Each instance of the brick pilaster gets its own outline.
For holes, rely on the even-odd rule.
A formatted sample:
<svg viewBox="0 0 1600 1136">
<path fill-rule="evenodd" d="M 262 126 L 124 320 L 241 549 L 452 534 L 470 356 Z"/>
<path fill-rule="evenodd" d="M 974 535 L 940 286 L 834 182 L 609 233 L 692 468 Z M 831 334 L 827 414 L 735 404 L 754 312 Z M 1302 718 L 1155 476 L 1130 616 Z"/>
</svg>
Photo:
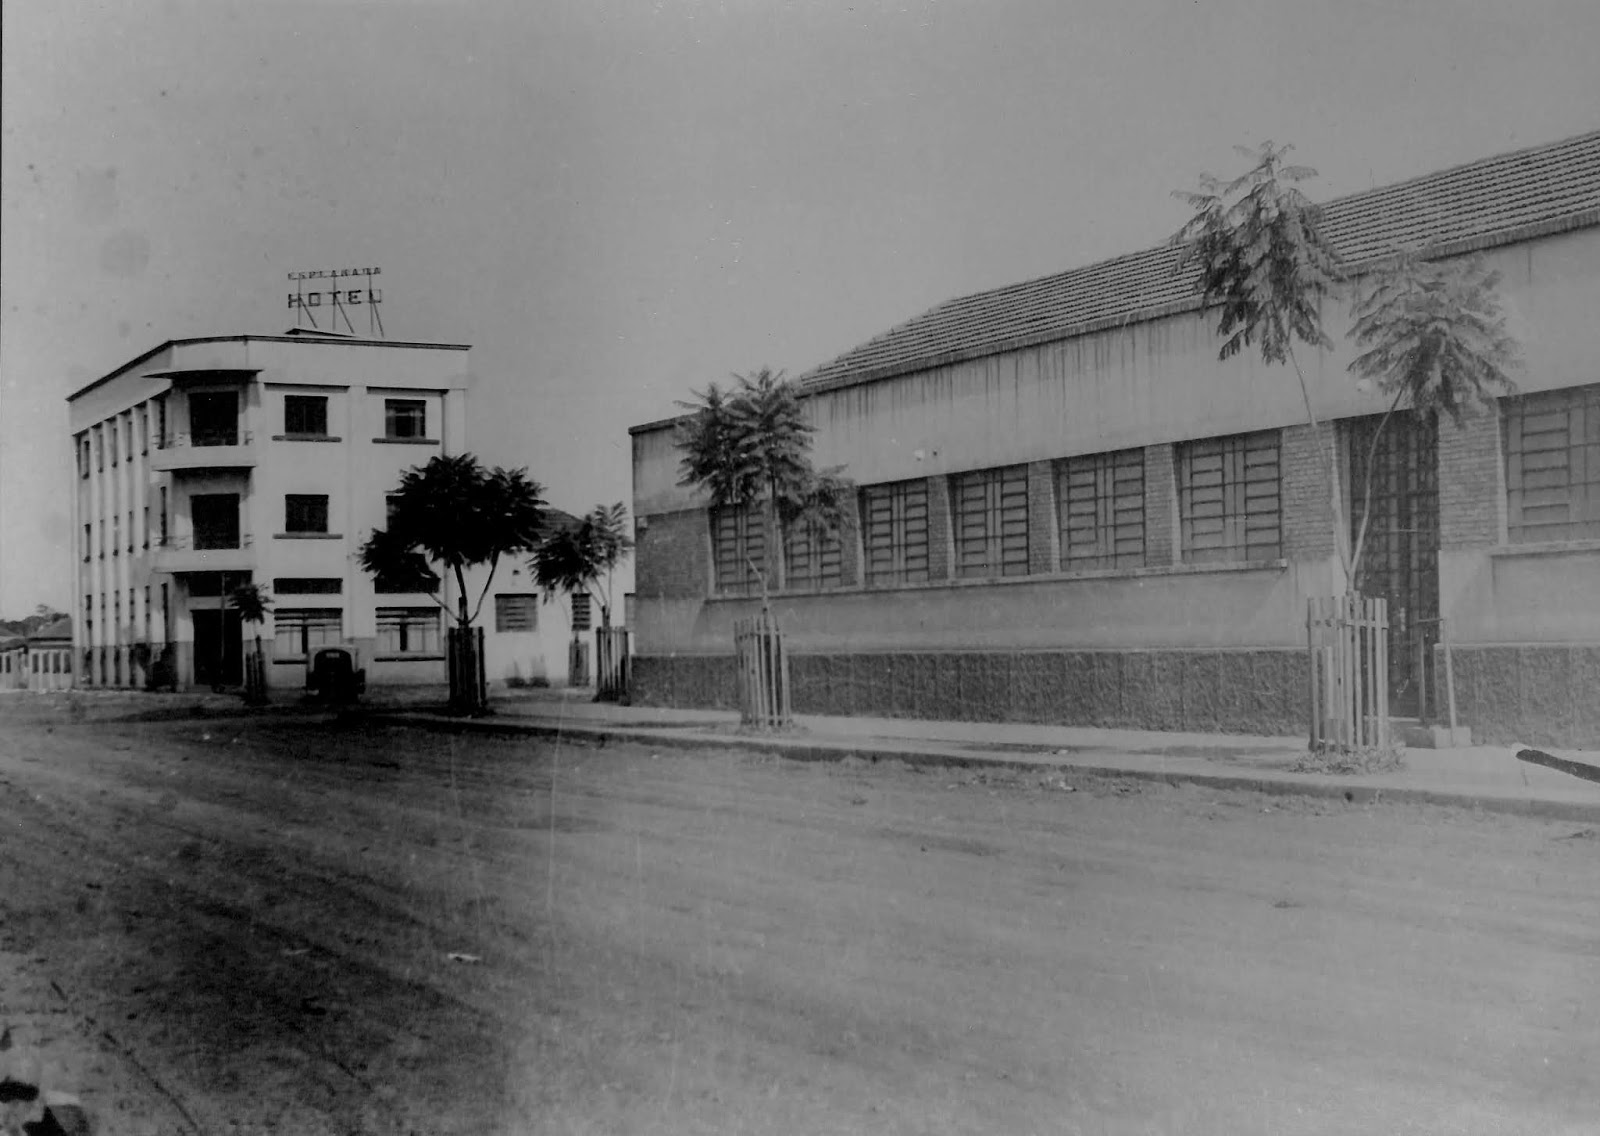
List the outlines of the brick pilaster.
<svg viewBox="0 0 1600 1136">
<path fill-rule="evenodd" d="M 1280 494 L 1282 555 L 1289 560 L 1324 560 L 1336 555 L 1335 520 L 1326 454 L 1323 443 L 1334 449 L 1336 463 L 1339 455 L 1336 423 L 1320 423 L 1316 432 L 1307 424 L 1282 429 L 1280 447 Z M 1349 502 L 1347 498 L 1343 504 L 1348 512 Z"/>
<path fill-rule="evenodd" d="M 1499 409 L 1497 405 L 1474 413 L 1457 426 L 1447 415 L 1441 415 L 1438 424 L 1438 483 L 1440 546 L 1443 550 L 1493 546 L 1501 543 L 1506 529 L 1506 498 Z"/>
<path fill-rule="evenodd" d="M 1144 507 L 1146 564 L 1150 566 L 1171 565 L 1179 560 L 1179 529 L 1173 444 L 1161 443 L 1145 446 Z"/>
<path fill-rule="evenodd" d="M 709 519 L 706 509 L 695 509 L 640 517 L 637 525 L 636 574 L 635 592 L 641 598 L 703 598 L 712 588 Z"/>
<path fill-rule="evenodd" d="M 951 579 L 954 560 L 952 525 L 948 476 L 941 475 L 928 478 L 928 501 L 929 579 L 936 582 Z"/>
<path fill-rule="evenodd" d="M 860 494 L 853 489 L 844 496 L 840 529 L 838 535 L 840 546 L 840 584 L 845 587 L 858 586 L 864 579 L 862 530 L 860 520 Z"/>
<path fill-rule="evenodd" d="M 1028 528 L 1029 573 L 1048 573 L 1056 571 L 1059 563 L 1058 536 L 1056 514 L 1054 461 L 1034 461 L 1028 465 Z"/>
</svg>

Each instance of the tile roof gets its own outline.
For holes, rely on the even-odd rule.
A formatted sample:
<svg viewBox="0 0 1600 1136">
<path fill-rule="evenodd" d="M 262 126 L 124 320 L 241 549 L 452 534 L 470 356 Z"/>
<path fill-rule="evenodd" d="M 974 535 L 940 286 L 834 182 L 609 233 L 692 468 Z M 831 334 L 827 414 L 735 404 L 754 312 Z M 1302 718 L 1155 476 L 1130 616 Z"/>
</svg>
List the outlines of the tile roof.
<svg viewBox="0 0 1600 1136">
<path fill-rule="evenodd" d="M 947 301 L 799 377 L 802 387 L 813 392 L 901 374 L 1199 307 L 1193 273 L 1175 274 L 1177 248 L 1160 246 L 1076 269 Z M 1463 251 L 1600 222 L 1600 130 L 1558 142 L 1506 154 L 1333 200 L 1323 205 L 1322 231 L 1347 264 L 1358 264 L 1399 247 L 1429 246 L 1444 251 Z"/>
</svg>

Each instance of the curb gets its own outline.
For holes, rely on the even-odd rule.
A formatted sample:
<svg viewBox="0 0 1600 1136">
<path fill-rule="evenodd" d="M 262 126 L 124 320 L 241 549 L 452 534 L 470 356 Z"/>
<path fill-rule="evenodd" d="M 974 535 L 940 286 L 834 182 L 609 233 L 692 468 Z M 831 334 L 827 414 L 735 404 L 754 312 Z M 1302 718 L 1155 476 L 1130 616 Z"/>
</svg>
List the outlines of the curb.
<svg viewBox="0 0 1600 1136">
<path fill-rule="evenodd" d="M 1600 801 L 1589 803 L 1457 793 L 1433 789 L 1299 781 L 1253 775 L 1121 768 L 1066 762 L 1025 762 L 998 756 L 972 756 L 851 744 L 823 745 L 803 741 L 744 735 L 727 737 L 686 732 L 660 733 L 635 728 L 577 723 L 560 725 L 533 720 L 457 719 L 420 714 L 375 712 L 368 717 L 441 732 L 535 737 L 640 744 L 657 748 L 758 750 L 796 761 L 837 762 L 853 757 L 871 762 L 898 760 L 917 767 L 994 768 L 1030 772 L 1046 771 L 1096 780 L 1139 780 L 1176 786 L 1185 784 L 1279 796 L 1303 796 L 1361 804 L 1392 802 L 1472 809 L 1516 816 L 1576 822 L 1600 823 Z"/>
</svg>

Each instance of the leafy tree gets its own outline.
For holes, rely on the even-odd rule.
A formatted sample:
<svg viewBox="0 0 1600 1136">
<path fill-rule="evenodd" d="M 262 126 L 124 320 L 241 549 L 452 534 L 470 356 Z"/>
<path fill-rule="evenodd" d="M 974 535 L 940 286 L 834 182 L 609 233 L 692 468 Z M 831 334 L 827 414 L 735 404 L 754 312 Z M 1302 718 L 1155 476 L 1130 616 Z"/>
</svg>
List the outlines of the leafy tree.
<svg viewBox="0 0 1600 1136">
<path fill-rule="evenodd" d="M 422 466 L 405 471 L 392 498 L 392 511 L 387 528 L 374 531 L 359 551 L 361 566 L 384 586 L 413 586 L 427 594 L 463 628 L 470 627 L 479 613 L 501 558 L 533 552 L 544 535 L 545 517 L 541 486 L 527 476 L 526 470 L 485 469 L 473 455 L 437 456 Z M 489 572 L 475 604 L 469 603 L 466 569 L 487 564 Z M 453 576 L 457 587 L 457 607 L 453 613 L 440 597 L 441 574 L 434 566 Z"/>
<path fill-rule="evenodd" d="M 1459 424 L 1468 412 L 1516 389 L 1510 373 L 1520 365 L 1520 346 L 1509 330 L 1498 290 L 1500 274 L 1487 268 L 1480 257 L 1451 261 L 1431 261 L 1414 252 L 1401 252 L 1371 270 L 1359 281 L 1352 307 L 1352 337 L 1360 352 L 1348 369 L 1390 401 L 1366 456 L 1362 500 L 1366 503 L 1352 556 L 1352 575 L 1360 570 L 1370 516 L 1370 496 L 1378 440 L 1396 409 L 1404 405 L 1422 416 L 1445 414 Z"/>
<path fill-rule="evenodd" d="M 1296 340 L 1318 351 L 1333 346 L 1322 325 L 1322 307 L 1344 275 L 1337 254 L 1317 230 L 1322 212 L 1296 186 L 1316 174 L 1313 169 L 1284 162 L 1292 146 L 1265 142 L 1257 149 L 1237 148 L 1254 165 L 1229 183 L 1203 173 L 1199 192 L 1179 191 L 1175 194 L 1196 212 L 1172 240 L 1181 247 L 1178 270 L 1199 266 L 1198 287 L 1206 304 L 1221 306 L 1218 333 L 1224 340 L 1218 356 L 1224 361 L 1256 343 L 1266 364 L 1291 364 L 1298 378 L 1308 422 L 1323 454 L 1332 500 L 1336 545 L 1348 579 L 1351 566 L 1333 445 L 1322 433 L 1294 347 Z"/>
<path fill-rule="evenodd" d="M 602 629 L 611 626 L 613 573 L 633 549 L 634 543 L 627 531 L 627 511 L 622 501 L 609 506 L 598 505 L 576 523 L 559 529 L 541 542 L 529 565 L 537 581 L 547 594 L 585 592 L 593 596 L 600 608 Z"/>
<path fill-rule="evenodd" d="M 247 583 L 236 587 L 230 592 L 229 599 L 232 607 L 240 613 L 241 622 L 258 626 L 264 622 L 271 606 L 270 596 L 261 584 Z"/>
<path fill-rule="evenodd" d="M 844 503 L 851 484 L 839 475 L 843 467 L 817 471 L 809 458 L 815 428 L 805 418 L 795 385 L 781 374 L 764 367 L 748 376 L 734 375 L 736 385 L 726 392 L 713 383 L 691 401 L 678 404 L 693 413 L 679 427 L 677 444 L 682 454 L 679 484 L 700 488 L 709 495 L 713 509 L 747 509 L 760 518 L 766 551 L 761 564 L 749 560 L 767 603 L 770 588 L 781 588 L 790 545 L 796 535 L 808 529 L 823 534 L 837 533 L 844 521 Z"/>
</svg>

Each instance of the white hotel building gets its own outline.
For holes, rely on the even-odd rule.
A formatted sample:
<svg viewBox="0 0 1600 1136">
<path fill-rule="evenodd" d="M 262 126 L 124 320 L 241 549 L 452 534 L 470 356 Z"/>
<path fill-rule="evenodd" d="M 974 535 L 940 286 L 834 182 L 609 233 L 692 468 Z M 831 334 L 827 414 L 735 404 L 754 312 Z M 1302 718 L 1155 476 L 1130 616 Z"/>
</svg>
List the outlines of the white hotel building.
<svg viewBox="0 0 1600 1136">
<path fill-rule="evenodd" d="M 464 453 L 469 349 L 464 345 L 397 342 L 294 331 L 281 336 L 226 336 L 168 341 L 69 396 L 69 416 L 76 453 L 75 532 L 77 681 L 85 686 L 134 687 L 171 683 L 180 689 L 240 683 L 245 638 L 260 634 L 274 688 L 302 686 L 308 654 L 322 644 L 346 643 L 359 648 L 370 684 L 442 683 L 446 676 L 443 641 L 446 621 L 428 594 L 381 594 L 359 564 L 358 549 L 372 530 L 385 524 L 387 500 L 404 470 L 440 454 Z M 569 628 L 565 604 L 542 603 L 525 567 L 503 564 L 482 620 L 490 681 L 541 676 L 557 684 L 566 681 Z M 264 626 L 244 628 L 222 597 L 240 583 L 264 584 L 274 605 Z"/>
</svg>

